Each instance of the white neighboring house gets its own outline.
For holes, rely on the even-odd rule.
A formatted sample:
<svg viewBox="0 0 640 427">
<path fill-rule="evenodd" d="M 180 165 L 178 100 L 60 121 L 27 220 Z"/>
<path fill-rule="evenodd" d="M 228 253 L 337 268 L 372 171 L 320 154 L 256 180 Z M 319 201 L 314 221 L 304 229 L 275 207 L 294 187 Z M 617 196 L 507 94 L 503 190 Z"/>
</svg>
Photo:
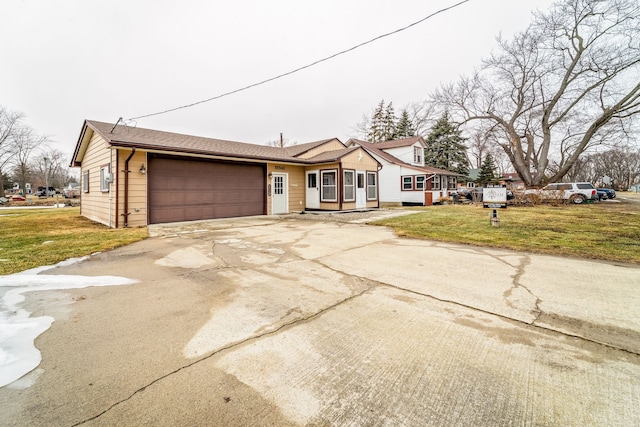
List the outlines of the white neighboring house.
<svg viewBox="0 0 640 427">
<path fill-rule="evenodd" d="M 449 171 L 432 167 L 425 164 L 424 153 L 426 146 L 425 140 L 420 136 L 375 143 L 354 139 L 347 140 L 347 147 L 360 146 L 382 164 L 382 168 L 379 172 L 379 200 L 381 205 L 422 205 L 436 203 L 443 197 L 448 196 L 450 191 L 455 191 L 459 174 Z"/>
</svg>

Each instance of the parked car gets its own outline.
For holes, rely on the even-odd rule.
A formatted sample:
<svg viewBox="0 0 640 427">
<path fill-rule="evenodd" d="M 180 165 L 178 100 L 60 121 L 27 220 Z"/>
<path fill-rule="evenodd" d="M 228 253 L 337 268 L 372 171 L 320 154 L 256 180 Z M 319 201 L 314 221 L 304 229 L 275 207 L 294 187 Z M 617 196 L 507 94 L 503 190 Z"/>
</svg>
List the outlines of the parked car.
<svg viewBox="0 0 640 427">
<path fill-rule="evenodd" d="M 616 193 L 615 190 L 607 188 L 597 188 L 596 190 L 599 192 L 603 191 L 602 192 L 606 193 L 608 199 L 612 199 L 616 197 Z"/>
<path fill-rule="evenodd" d="M 11 199 L 9 200 L 16 201 L 26 201 L 26 197 L 22 195 L 12 195 L 8 197 Z"/>
<path fill-rule="evenodd" d="M 65 198 L 76 198 L 80 196 L 80 188 L 78 185 L 77 187 L 73 186 L 68 186 L 70 187 L 65 188 L 62 193 Z"/>
<path fill-rule="evenodd" d="M 540 189 L 529 189 L 525 190 L 525 197 L 533 202 L 552 201 L 556 200 L 566 203 L 571 203 L 580 204 L 588 200 L 598 200 L 597 191 L 593 184 L 586 182 L 574 182 L 572 183 L 556 183 L 550 184 Z"/>
<path fill-rule="evenodd" d="M 603 191 L 599 190 L 601 189 L 596 189 L 597 193 L 597 198 L 599 201 L 606 200 L 608 199 L 608 195 L 607 192 Z"/>
<path fill-rule="evenodd" d="M 36 196 L 41 197 L 48 197 L 55 196 L 57 190 L 53 187 L 48 187 L 48 191 L 46 191 L 46 187 L 42 186 L 41 186 L 37 188 Z"/>
</svg>

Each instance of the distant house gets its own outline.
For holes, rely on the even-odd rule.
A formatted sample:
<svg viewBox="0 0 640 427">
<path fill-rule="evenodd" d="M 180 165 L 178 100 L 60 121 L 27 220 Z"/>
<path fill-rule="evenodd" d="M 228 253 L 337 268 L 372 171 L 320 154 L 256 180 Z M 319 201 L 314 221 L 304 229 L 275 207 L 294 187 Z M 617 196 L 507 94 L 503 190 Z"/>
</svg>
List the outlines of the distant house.
<svg viewBox="0 0 640 427">
<path fill-rule="evenodd" d="M 476 185 L 476 180 L 479 178 L 481 170 L 480 168 L 475 168 L 473 169 L 469 169 L 467 176 L 461 179 L 459 179 L 458 183 L 458 187 L 474 188 Z"/>
<path fill-rule="evenodd" d="M 25 189 L 21 188 L 20 184 L 16 182 L 15 182 L 12 187 L 12 188 L 6 191 L 7 194 L 20 195 L 31 195 L 32 193 L 32 188 L 30 183 L 25 183 Z"/>
<path fill-rule="evenodd" d="M 81 168 L 81 215 L 112 227 L 143 226 L 149 224 L 255 215 L 282 214 L 307 210 L 353 210 L 379 207 L 378 171 L 382 165 L 361 147 L 346 147 L 339 139 L 334 138 L 282 148 L 199 137 L 88 120 L 83 123 L 70 166 Z"/>
<path fill-rule="evenodd" d="M 347 140 L 347 147 L 362 147 L 382 165 L 380 172 L 380 202 L 382 206 L 401 205 L 422 205 L 437 202 L 441 197 L 446 196 L 457 187 L 457 179 L 462 176 L 454 172 L 432 167 L 425 164 L 424 151 L 426 144 L 423 138 L 418 136 L 396 140 L 375 143 L 354 139 Z"/>
<path fill-rule="evenodd" d="M 506 186 L 507 188 L 515 190 L 524 189 L 526 188 L 524 181 L 523 182 L 518 173 L 505 173 L 498 179 L 500 183 Z"/>
</svg>

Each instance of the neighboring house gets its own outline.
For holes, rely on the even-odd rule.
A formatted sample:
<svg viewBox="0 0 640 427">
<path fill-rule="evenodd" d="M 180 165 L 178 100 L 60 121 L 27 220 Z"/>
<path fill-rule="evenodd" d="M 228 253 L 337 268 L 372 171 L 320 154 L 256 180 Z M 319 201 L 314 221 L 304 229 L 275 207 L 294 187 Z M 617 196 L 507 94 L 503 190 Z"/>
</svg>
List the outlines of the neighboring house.
<svg viewBox="0 0 640 427">
<path fill-rule="evenodd" d="M 31 183 L 25 183 L 25 189 L 22 189 L 19 183 L 14 183 L 12 188 L 6 191 L 7 194 L 20 195 L 31 195 L 32 193 Z"/>
<path fill-rule="evenodd" d="M 518 173 L 505 173 L 498 179 L 501 184 L 506 186 L 508 189 L 517 190 L 521 190 L 526 188 L 525 184 L 520 177 Z"/>
<path fill-rule="evenodd" d="M 349 210 L 379 207 L 378 190 L 378 171 L 381 165 L 361 147 L 348 148 L 336 138 L 281 148 L 199 137 L 93 121 L 84 121 L 70 166 L 81 168 L 81 215 L 111 227 L 143 226 L 157 223 L 296 212 L 307 210 Z"/>
<path fill-rule="evenodd" d="M 380 178 L 380 202 L 382 206 L 405 205 L 427 205 L 449 195 L 449 191 L 455 190 L 457 186 L 457 179 L 460 175 L 456 173 L 432 167 L 425 164 L 424 151 L 426 144 L 422 137 L 417 136 L 403 139 L 374 143 L 353 139 L 346 142 L 348 147 L 362 147 L 378 161 L 382 164 L 382 168 L 379 172 Z"/>
<path fill-rule="evenodd" d="M 469 169 L 467 176 L 462 178 L 458 180 L 458 185 L 457 183 L 458 188 L 475 188 L 476 184 L 476 180 L 479 178 L 481 169 L 479 168 Z"/>
</svg>

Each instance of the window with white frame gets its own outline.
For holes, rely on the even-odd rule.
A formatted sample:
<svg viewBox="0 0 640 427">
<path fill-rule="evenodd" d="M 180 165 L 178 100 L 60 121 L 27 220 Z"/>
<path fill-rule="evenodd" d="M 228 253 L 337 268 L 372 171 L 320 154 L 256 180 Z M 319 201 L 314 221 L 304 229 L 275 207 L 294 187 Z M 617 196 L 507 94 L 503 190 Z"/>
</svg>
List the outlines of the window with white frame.
<svg viewBox="0 0 640 427">
<path fill-rule="evenodd" d="M 345 170 L 344 173 L 344 201 L 355 201 L 355 171 L 351 170 Z"/>
<path fill-rule="evenodd" d="M 475 183 L 473 182 L 467 182 L 467 187 L 470 188 L 475 188 Z"/>
<path fill-rule="evenodd" d="M 409 191 L 413 190 L 413 177 L 411 176 L 402 176 L 402 191 Z"/>
<path fill-rule="evenodd" d="M 370 200 L 376 200 L 377 198 L 377 174 L 374 172 L 367 172 L 367 199 Z"/>
<path fill-rule="evenodd" d="M 415 189 L 418 190 L 424 190 L 425 188 L 425 186 L 426 176 L 422 175 L 415 177 Z"/>
<path fill-rule="evenodd" d="M 423 147 L 420 147 L 414 146 L 414 164 L 422 164 L 423 152 L 424 152 L 422 148 Z"/>
<path fill-rule="evenodd" d="M 108 192 L 109 190 L 109 185 L 111 181 L 111 176 L 109 171 L 110 169 L 109 165 L 103 165 L 100 169 L 100 184 L 101 192 Z"/>
<path fill-rule="evenodd" d="M 457 185 L 457 180 L 455 176 L 452 176 L 448 177 L 448 188 L 451 189 L 455 189 Z"/>
<path fill-rule="evenodd" d="M 432 189 L 435 190 L 439 190 L 440 188 L 440 176 L 437 175 L 432 178 Z"/>
<path fill-rule="evenodd" d="M 85 170 L 83 173 L 82 180 L 82 189 L 84 193 L 88 193 L 89 191 L 89 170 Z"/>
<path fill-rule="evenodd" d="M 328 171 L 321 171 L 321 201 L 326 202 L 337 202 L 337 171 L 333 170 Z"/>
</svg>

